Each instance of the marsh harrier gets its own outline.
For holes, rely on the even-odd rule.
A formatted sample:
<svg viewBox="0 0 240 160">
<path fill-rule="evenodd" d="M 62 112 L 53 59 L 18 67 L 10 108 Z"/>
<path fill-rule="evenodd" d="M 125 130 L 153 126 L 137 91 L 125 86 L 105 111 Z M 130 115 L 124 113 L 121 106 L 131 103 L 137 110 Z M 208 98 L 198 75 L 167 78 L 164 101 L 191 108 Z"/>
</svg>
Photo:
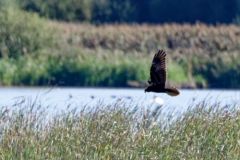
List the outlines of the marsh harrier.
<svg viewBox="0 0 240 160">
<path fill-rule="evenodd" d="M 162 93 L 166 93 L 171 96 L 176 96 L 180 94 L 180 92 L 175 88 L 171 87 L 167 87 L 165 86 L 166 80 L 166 69 L 165 60 L 166 54 L 163 50 L 159 50 L 154 56 L 151 67 L 150 72 L 150 80 L 148 81 L 149 85 L 145 90 L 145 92 L 153 92 Z"/>
</svg>

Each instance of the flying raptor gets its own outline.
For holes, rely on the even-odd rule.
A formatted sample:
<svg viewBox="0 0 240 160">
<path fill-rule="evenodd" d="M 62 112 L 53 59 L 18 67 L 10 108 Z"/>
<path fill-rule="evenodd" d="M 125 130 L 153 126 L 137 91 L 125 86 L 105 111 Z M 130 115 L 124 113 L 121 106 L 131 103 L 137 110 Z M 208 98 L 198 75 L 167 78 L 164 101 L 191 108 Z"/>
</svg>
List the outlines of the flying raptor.
<svg viewBox="0 0 240 160">
<path fill-rule="evenodd" d="M 167 87 L 165 86 L 166 80 L 166 67 L 165 60 L 166 54 L 163 50 L 159 50 L 154 56 L 150 70 L 150 80 L 148 81 L 149 85 L 145 90 L 145 92 L 153 92 L 162 93 L 166 93 L 171 96 L 176 96 L 180 94 L 180 93 L 176 88 L 172 87 Z"/>
</svg>

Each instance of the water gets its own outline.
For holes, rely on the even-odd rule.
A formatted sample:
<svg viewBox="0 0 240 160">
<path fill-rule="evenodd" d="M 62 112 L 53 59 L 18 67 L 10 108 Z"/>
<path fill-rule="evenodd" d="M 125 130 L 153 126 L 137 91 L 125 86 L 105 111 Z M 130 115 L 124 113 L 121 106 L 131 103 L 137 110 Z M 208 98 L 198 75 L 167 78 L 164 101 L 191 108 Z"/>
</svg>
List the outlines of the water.
<svg viewBox="0 0 240 160">
<path fill-rule="evenodd" d="M 127 104 L 136 105 L 147 108 L 158 105 L 162 105 L 170 111 L 171 110 L 183 111 L 192 105 L 200 102 L 206 100 L 210 103 L 220 102 L 223 104 L 240 104 L 240 90 L 180 90 L 181 94 L 175 97 L 171 97 L 165 94 L 153 93 L 144 93 L 144 89 L 119 89 L 111 88 L 113 89 L 103 88 L 16 88 L 0 88 L 0 106 L 5 106 L 10 107 L 17 103 L 33 103 L 33 101 L 39 103 L 43 106 L 47 107 L 52 111 L 62 111 L 66 110 L 69 106 L 75 108 L 79 108 L 85 105 L 91 106 L 95 106 L 99 102 L 106 104 L 116 103 L 117 101 L 121 101 Z"/>
</svg>

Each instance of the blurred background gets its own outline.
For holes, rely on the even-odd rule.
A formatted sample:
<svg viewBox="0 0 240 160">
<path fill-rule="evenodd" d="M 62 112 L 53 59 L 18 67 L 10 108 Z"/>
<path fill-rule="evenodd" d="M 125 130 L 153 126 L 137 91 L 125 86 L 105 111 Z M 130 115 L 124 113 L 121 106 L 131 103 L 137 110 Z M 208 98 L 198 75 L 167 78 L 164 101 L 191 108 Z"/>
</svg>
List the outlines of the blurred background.
<svg viewBox="0 0 240 160">
<path fill-rule="evenodd" d="M 169 83 L 179 88 L 213 88 L 240 89 L 240 26 L 240 0 L 113 0 L 26 0 L 0 0 L 0 86 L 80 86 L 95 87 L 144 87 L 149 77 L 149 70 L 154 53 L 159 49 L 164 49 L 168 52 L 167 61 Z"/>
</svg>

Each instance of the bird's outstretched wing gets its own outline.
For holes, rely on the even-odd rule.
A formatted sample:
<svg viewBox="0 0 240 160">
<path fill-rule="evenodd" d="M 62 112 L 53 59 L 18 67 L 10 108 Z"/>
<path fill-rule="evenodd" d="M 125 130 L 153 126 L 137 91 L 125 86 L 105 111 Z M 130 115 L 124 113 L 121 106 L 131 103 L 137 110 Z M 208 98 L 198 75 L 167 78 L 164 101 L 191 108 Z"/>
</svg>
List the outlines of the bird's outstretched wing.
<svg viewBox="0 0 240 160">
<path fill-rule="evenodd" d="M 151 67 L 150 72 L 150 79 L 149 83 L 154 85 L 158 85 L 163 88 L 165 88 L 166 74 L 166 67 L 165 60 L 166 54 L 163 50 L 159 50 L 154 56 L 154 58 L 153 58 Z"/>
</svg>

